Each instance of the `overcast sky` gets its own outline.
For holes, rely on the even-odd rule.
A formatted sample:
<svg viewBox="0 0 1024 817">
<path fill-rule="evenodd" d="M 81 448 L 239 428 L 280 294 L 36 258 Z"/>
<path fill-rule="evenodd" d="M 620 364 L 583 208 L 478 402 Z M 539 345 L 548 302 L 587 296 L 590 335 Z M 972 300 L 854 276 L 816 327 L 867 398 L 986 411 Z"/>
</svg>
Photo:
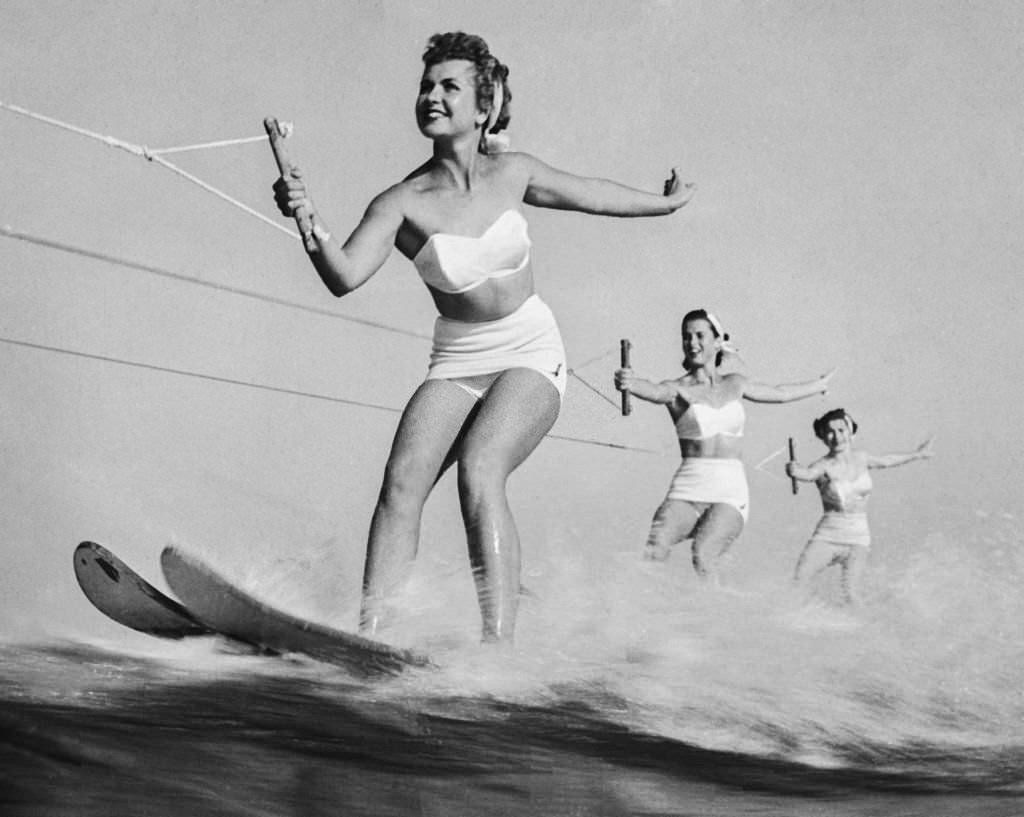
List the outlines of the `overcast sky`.
<svg viewBox="0 0 1024 817">
<path fill-rule="evenodd" d="M 511 70 L 513 146 L 565 169 L 658 190 L 671 165 L 700 188 L 688 208 L 664 219 L 614 220 L 530 209 L 537 287 L 559 318 L 572 367 L 609 396 L 619 337 L 633 340 L 635 369 L 658 379 L 678 373 L 678 318 L 694 306 L 716 310 L 759 380 L 781 382 L 809 378 L 838 365 L 832 395 L 788 407 L 751 407 L 746 445 L 753 500 L 747 563 L 788 571 L 818 512 L 813 490 L 791 499 L 778 457 L 759 472 L 751 467 L 795 437 L 801 458 L 821 454 L 809 422 L 828 407 L 843 405 L 861 422 L 860 445 L 875 451 L 906 450 L 934 431 L 939 458 L 885 475 L 873 500 L 876 531 L 912 519 L 921 537 L 965 513 L 1017 513 L 1021 468 L 1020 407 L 1024 112 L 1020 103 L 1024 7 L 1017 3 L 551 2 L 67 2 L 7 0 L 0 16 L 0 100 L 125 142 L 157 148 L 259 136 L 268 114 L 293 122 L 292 151 L 335 233 L 351 228 L 372 196 L 426 159 L 429 144 L 417 132 L 412 111 L 425 41 L 431 33 L 458 28 L 481 34 Z M 366 529 L 399 408 L 425 373 L 429 341 L 340 319 L 345 315 L 427 336 L 433 321 L 431 302 L 410 264 L 396 254 L 360 292 L 337 302 L 322 287 L 296 241 L 141 157 L 0 109 L 1 224 L 9 230 L 216 284 L 216 289 L 0 235 L 1 498 L 0 635 L 116 633 L 81 597 L 71 571 L 71 551 L 84 538 L 106 543 L 161 587 L 157 554 L 169 540 L 197 549 L 240 576 L 293 569 L 314 596 L 307 609 L 325 610 L 338 581 L 347 593 L 358 585 Z M 639 549 L 675 464 L 664 411 L 645 405 L 623 420 L 612 404 L 573 380 L 555 434 L 666 451 L 663 457 L 564 440 L 547 440 L 511 483 L 527 563 L 546 542 Z M 273 156 L 262 142 L 166 157 L 273 219 Z M 453 486 L 445 481 L 427 511 L 423 547 L 463 547 Z M 296 303 L 297 307 L 246 297 L 228 289 Z M 303 393 L 291 394 L 227 383 L 225 379 Z"/>
</svg>

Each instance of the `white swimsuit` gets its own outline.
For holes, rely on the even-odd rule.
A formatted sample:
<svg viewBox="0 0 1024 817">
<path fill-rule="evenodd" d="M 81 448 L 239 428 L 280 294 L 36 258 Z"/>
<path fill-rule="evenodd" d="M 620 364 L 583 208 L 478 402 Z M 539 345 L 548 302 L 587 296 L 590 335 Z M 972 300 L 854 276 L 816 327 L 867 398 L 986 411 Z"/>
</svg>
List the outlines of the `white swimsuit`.
<svg viewBox="0 0 1024 817">
<path fill-rule="evenodd" d="M 703 403 L 690 403 L 687 409 L 676 421 L 678 439 L 695 440 L 704 440 L 719 435 L 737 438 L 742 437 L 745 423 L 745 413 L 742 403 L 738 400 L 732 400 L 718 407 Z"/>
<path fill-rule="evenodd" d="M 428 238 L 412 260 L 423 281 L 435 289 L 448 294 L 465 293 L 492 279 L 505 277 L 521 271 L 529 264 L 531 242 L 528 235 L 527 223 L 521 212 L 515 209 L 507 209 L 478 238 L 446 233 L 435 233 Z"/>
<path fill-rule="evenodd" d="M 749 510 L 749 490 L 742 461 L 734 458 L 686 457 L 672 479 L 667 499 L 706 504 L 724 503 L 734 507 L 746 522 Z M 679 439 L 704 440 L 719 435 L 737 438 L 743 436 L 746 415 L 740 400 L 732 400 L 718 407 L 703 403 L 690 403 L 686 411 L 675 421 Z"/>
<path fill-rule="evenodd" d="M 873 486 L 870 474 L 866 470 L 853 480 L 835 479 L 824 476 L 817 482 L 823 501 L 828 500 L 832 506 L 838 506 L 841 510 L 826 509 L 818 523 L 810 541 L 820 541 L 834 545 L 870 547 L 871 540 L 866 511 L 852 512 L 845 509 L 856 500 L 863 502 L 869 495 Z"/>
<path fill-rule="evenodd" d="M 872 480 L 869 472 L 865 470 L 853 480 L 831 478 L 826 475 L 820 478 L 818 484 L 823 501 L 828 501 L 845 512 L 850 504 L 856 500 L 864 500 L 869 496 L 873 486 Z"/>
<path fill-rule="evenodd" d="M 510 314 L 495 320 L 478 322 L 458 321 L 441 316 L 435 321 L 433 345 L 427 379 L 442 379 L 452 381 L 478 399 L 483 397 L 495 379 L 508 369 L 523 367 L 539 372 L 553 384 L 561 397 L 567 385 L 567 371 L 563 344 L 553 313 L 535 293 Z M 451 294 L 466 293 L 490 280 L 505 277 L 524 269 L 529 262 L 531 242 L 528 236 L 526 220 L 518 210 L 510 209 L 503 212 L 480 237 L 471 237 L 435 232 L 412 259 L 424 282 L 434 289 Z"/>
</svg>

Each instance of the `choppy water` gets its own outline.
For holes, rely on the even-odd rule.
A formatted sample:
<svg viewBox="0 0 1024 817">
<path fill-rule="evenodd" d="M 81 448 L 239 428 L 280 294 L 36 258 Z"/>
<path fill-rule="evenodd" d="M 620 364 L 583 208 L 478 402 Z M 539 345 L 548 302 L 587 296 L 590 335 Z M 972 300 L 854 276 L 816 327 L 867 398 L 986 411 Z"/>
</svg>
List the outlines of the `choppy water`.
<svg viewBox="0 0 1024 817">
<path fill-rule="evenodd" d="M 0 811 L 6 815 L 1004 815 L 1024 814 L 1024 605 L 1016 582 L 1021 573 L 1016 522 L 990 520 L 965 541 L 929 536 L 902 565 L 876 568 L 867 610 L 855 617 L 822 603 L 799 609 L 780 596 L 696 591 L 684 569 L 656 568 L 625 554 L 585 568 L 563 557 L 531 576 L 515 653 L 482 650 L 467 632 L 447 635 L 438 597 L 445 575 L 412 586 L 402 636 L 428 645 L 442 668 L 364 684 L 315 662 L 230 654 L 210 638 L 177 644 L 146 639 L 143 650 L 80 640 L 8 644 L 0 650 Z"/>
</svg>

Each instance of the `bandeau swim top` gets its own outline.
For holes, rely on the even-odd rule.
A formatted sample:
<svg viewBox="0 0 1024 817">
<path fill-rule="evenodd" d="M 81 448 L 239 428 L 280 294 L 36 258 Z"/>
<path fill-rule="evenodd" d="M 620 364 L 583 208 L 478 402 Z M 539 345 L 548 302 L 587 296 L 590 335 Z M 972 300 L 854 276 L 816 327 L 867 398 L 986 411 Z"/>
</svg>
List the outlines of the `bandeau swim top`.
<svg viewBox="0 0 1024 817">
<path fill-rule="evenodd" d="M 504 277 L 523 270 L 529 261 L 531 245 L 524 216 L 517 209 L 507 209 L 478 237 L 464 236 L 446 233 L 435 233 L 428 238 L 412 260 L 423 281 L 435 289 L 450 294 L 464 293 L 477 287 L 491 279 Z"/>
<path fill-rule="evenodd" d="M 742 437 L 745 423 L 745 413 L 742 403 L 738 400 L 732 400 L 717 408 L 705 403 L 691 403 L 676 423 L 677 432 L 679 439 L 694 440 L 703 440 L 719 435 L 731 437 Z"/>
<path fill-rule="evenodd" d="M 872 491 L 873 485 L 870 473 L 865 470 L 853 480 L 828 478 L 827 474 L 820 482 L 819 486 L 824 500 L 841 509 L 845 509 L 857 501 L 865 500 Z"/>
</svg>

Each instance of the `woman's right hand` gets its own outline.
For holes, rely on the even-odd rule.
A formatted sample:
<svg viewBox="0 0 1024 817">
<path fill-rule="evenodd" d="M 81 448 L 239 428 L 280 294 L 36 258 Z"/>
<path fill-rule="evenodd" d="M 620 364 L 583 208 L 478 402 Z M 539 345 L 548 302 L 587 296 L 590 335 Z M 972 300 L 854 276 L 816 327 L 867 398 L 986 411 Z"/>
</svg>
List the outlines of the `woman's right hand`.
<svg viewBox="0 0 1024 817">
<path fill-rule="evenodd" d="M 299 210 L 304 209 L 311 214 L 314 208 L 300 170 L 298 167 L 293 167 L 289 176 L 281 176 L 273 185 L 275 201 L 281 213 L 288 217 L 294 217 Z"/>
<path fill-rule="evenodd" d="M 621 392 L 629 392 L 631 383 L 633 379 L 633 371 L 629 368 L 621 368 L 615 371 L 614 378 L 615 388 Z"/>
</svg>

